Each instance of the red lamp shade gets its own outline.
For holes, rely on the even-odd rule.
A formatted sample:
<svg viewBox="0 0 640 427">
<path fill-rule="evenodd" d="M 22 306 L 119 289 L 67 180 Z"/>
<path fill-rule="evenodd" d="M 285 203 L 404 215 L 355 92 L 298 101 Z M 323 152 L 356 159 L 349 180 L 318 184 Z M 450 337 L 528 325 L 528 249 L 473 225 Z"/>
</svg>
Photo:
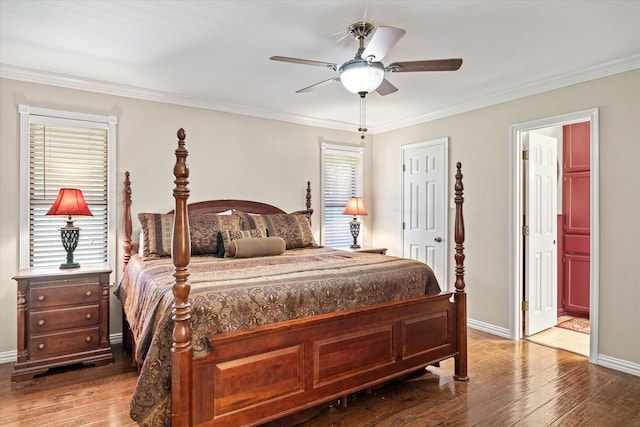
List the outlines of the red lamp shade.
<svg viewBox="0 0 640 427">
<path fill-rule="evenodd" d="M 344 215 L 351 215 L 355 216 L 360 215 L 367 215 L 367 212 L 365 208 L 361 197 L 352 196 L 349 200 L 345 209 L 343 212 Z"/>
<path fill-rule="evenodd" d="M 60 188 L 57 198 L 50 209 L 46 214 L 47 215 L 82 216 L 93 216 L 86 203 L 81 190 L 72 188 Z"/>
</svg>

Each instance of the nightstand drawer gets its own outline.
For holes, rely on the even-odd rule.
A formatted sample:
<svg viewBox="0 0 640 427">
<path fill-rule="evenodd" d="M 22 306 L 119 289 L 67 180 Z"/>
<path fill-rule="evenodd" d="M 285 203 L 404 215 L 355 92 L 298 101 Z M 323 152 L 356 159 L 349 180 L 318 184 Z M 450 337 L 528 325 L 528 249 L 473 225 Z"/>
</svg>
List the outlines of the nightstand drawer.
<svg viewBox="0 0 640 427">
<path fill-rule="evenodd" d="M 98 283 L 89 279 L 70 279 L 62 281 L 40 282 L 37 286 L 33 286 L 30 290 L 29 300 L 31 309 L 35 309 L 60 306 L 65 305 L 76 305 L 83 304 L 98 303 L 100 296 Z"/>
<path fill-rule="evenodd" d="M 99 327 L 90 328 L 31 337 L 29 343 L 30 359 L 36 359 L 65 354 L 77 353 L 85 351 L 96 350 L 99 346 Z"/>
<path fill-rule="evenodd" d="M 100 320 L 100 314 L 99 305 L 92 305 L 54 310 L 35 311 L 30 314 L 30 321 L 29 323 L 30 333 L 35 335 L 44 332 L 64 329 L 77 328 L 84 328 L 98 325 Z"/>
</svg>

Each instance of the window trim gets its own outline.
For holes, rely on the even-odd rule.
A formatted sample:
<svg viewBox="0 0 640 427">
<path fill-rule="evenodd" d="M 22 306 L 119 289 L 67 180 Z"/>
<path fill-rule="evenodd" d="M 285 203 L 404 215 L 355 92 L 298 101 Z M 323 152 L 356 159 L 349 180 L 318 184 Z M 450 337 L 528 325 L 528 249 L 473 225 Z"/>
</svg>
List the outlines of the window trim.
<svg viewBox="0 0 640 427">
<path fill-rule="evenodd" d="M 20 233 L 19 262 L 20 269 L 28 268 L 30 264 L 29 213 L 29 160 L 30 156 L 29 139 L 29 129 L 32 117 L 37 116 L 43 118 L 38 122 L 52 120 L 73 121 L 84 127 L 91 122 L 104 125 L 108 131 L 108 146 L 107 159 L 108 163 L 107 176 L 107 208 L 109 213 L 107 227 L 107 263 L 113 267 L 116 255 L 116 219 L 117 215 L 116 206 L 116 194 L 115 190 L 116 180 L 116 146 L 117 138 L 116 134 L 117 116 L 105 116 L 34 107 L 19 103 L 18 108 L 20 119 L 20 146 L 19 189 L 20 193 L 19 220 Z"/>
<path fill-rule="evenodd" d="M 325 153 L 331 153 L 342 154 L 355 156 L 359 156 L 358 177 L 359 195 L 363 197 L 364 185 L 364 162 L 365 148 L 364 144 L 357 145 L 342 143 L 328 142 L 320 139 L 321 156 L 321 165 L 320 169 L 321 175 L 320 179 L 321 187 L 320 191 L 321 203 L 320 239 L 321 244 L 325 246 L 325 232 L 326 228 L 325 219 L 325 190 L 324 186 L 325 178 Z M 362 239 L 364 235 L 364 228 L 361 228 L 360 237 Z"/>
</svg>

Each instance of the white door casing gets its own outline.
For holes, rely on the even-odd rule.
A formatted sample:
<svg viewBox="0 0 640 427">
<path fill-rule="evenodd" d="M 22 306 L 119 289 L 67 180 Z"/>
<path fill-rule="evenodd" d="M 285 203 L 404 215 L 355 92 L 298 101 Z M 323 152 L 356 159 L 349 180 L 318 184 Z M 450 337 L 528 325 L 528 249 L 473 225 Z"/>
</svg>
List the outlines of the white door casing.
<svg viewBox="0 0 640 427">
<path fill-rule="evenodd" d="M 447 227 L 448 155 L 448 137 L 440 139 L 402 146 L 403 181 L 402 198 L 402 215 L 403 227 L 402 231 L 403 257 L 414 259 L 428 264 L 433 270 L 443 290 L 447 289 Z"/>
<path fill-rule="evenodd" d="M 523 146 L 528 148 L 528 161 L 526 167 L 526 191 L 525 204 L 527 235 L 525 239 L 525 297 L 528 307 L 525 313 L 525 335 L 529 336 L 554 326 L 557 322 L 557 224 L 556 220 L 557 210 L 557 139 L 533 132 L 523 133 Z"/>
<path fill-rule="evenodd" d="M 591 175 L 590 186 L 590 224 L 591 228 L 590 251 L 591 256 L 590 271 L 590 338 L 589 359 L 591 363 L 606 365 L 609 363 L 602 360 L 598 350 L 599 332 L 599 173 L 599 111 L 597 107 L 585 110 L 509 125 L 509 175 L 510 183 L 509 258 L 510 293 L 509 298 L 510 315 L 508 337 L 514 339 L 521 339 L 523 331 L 522 324 L 522 312 L 524 269 L 524 251 L 521 230 L 522 218 L 525 213 L 521 202 L 523 197 L 522 150 L 522 133 L 544 127 L 559 126 L 586 121 L 590 121 L 590 151 L 591 155 L 590 166 Z"/>
</svg>

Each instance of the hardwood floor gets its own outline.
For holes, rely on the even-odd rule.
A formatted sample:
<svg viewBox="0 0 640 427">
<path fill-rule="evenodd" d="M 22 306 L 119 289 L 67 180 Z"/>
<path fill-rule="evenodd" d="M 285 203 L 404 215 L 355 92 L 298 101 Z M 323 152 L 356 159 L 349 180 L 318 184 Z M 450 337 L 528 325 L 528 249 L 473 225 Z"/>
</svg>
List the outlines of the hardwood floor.
<svg viewBox="0 0 640 427">
<path fill-rule="evenodd" d="M 304 427 L 374 426 L 378 427 L 419 426 L 498 426 L 507 425 L 530 426 L 640 426 L 640 377 L 593 365 L 583 356 L 525 341 L 512 341 L 469 329 L 469 382 L 456 382 L 452 380 L 453 361 L 444 361 L 439 368 L 429 367 L 425 373 L 408 380 L 387 385 L 368 394 L 361 394 L 345 408 L 335 406 L 324 410 L 317 416 L 304 423 Z M 56 369 L 25 383 L 10 384 L 11 364 L 0 365 L 0 426 L 135 426 L 128 416 L 129 401 L 136 383 L 136 373 L 121 356 L 119 346 L 114 346 L 115 364 L 99 367 L 76 366 Z"/>
</svg>

